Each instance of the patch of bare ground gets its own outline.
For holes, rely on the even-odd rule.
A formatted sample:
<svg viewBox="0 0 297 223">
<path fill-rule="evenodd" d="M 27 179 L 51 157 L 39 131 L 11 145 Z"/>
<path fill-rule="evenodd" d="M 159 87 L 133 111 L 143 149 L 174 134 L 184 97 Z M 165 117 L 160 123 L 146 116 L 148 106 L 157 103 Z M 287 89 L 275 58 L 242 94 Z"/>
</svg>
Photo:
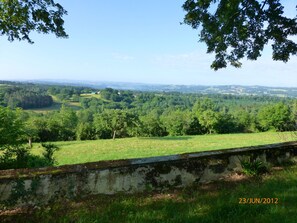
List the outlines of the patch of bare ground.
<svg viewBox="0 0 297 223">
<path fill-rule="evenodd" d="M 28 212 L 28 208 L 16 208 L 14 209 L 4 210 L 0 210 L 0 216 L 11 216 L 19 214 L 23 214 Z"/>
</svg>

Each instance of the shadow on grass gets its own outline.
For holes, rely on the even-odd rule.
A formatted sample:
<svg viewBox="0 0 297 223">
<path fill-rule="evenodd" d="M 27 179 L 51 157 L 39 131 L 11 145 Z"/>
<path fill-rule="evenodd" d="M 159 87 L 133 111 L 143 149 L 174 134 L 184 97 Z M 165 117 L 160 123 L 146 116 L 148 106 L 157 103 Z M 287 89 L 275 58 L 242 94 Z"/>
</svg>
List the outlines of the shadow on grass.
<svg viewBox="0 0 297 223">
<path fill-rule="evenodd" d="M 27 168 L 36 168 L 53 166 L 54 165 L 53 162 L 50 161 L 44 157 L 43 157 L 36 155 L 29 154 L 25 157 L 22 158 L 24 159 L 18 160 L 13 158 L 13 159 L 6 160 L 0 159 L 0 170 L 14 169 Z"/>
<path fill-rule="evenodd" d="M 281 222 L 296 222 L 297 216 L 297 168 L 277 172 L 274 176 L 267 178 L 250 178 L 234 182 L 226 181 L 218 182 L 202 186 L 196 186 L 177 191 L 178 190 L 167 191 L 163 193 L 153 193 L 133 195 L 119 195 L 107 196 L 103 195 L 90 197 L 81 201 L 59 203 L 32 213 L 21 213 L 18 215 L 10 216 L 0 219 L 1 222 L 72 222 L 84 223 L 91 222 L 97 223 L 118 222 L 162 223 L 167 222 L 178 223 L 185 222 L 189 223 L 204 222 Z M 240 198 L 279 198 L 278 204 L 239 204 Z"/>
<path fill-rule="evenodd" d="M 164 137 L 153 137 L 141 138 L 139 139 L 152 140 L 162 140 L 166 141 L 165 140 L 171 141 L 178 140 L 176 141 L 184 140 L 188 140 L 194 138 L 190 136 L 166 136 Z"/>
</svg>

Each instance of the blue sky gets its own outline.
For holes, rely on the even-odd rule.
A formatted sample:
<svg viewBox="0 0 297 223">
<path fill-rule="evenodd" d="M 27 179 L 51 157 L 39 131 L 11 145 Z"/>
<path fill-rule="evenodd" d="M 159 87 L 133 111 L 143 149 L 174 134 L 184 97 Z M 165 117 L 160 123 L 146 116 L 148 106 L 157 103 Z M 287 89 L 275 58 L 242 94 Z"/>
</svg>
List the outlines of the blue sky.
<svg viewBox="0 0 297 223">
<path fill-rule="evenodd" d="M 243 67 L 239 69 L 230 67 L 216 72 L 210 69 L 210 65 L 215 55 L 206 54 L 206 47 L 204 43 L 198 43 L 198 32 L 185 25 L 180 25 L 185 13 L 181 7 L 184 1 L 180 0 L 151 0 L 143 1 L 131 0 L 127 1 L 121 0 L 90 0 L 86 1 L 78 0 L 57 0 L 69 12 L 65 19 L 65 27 L 70 39 L 58 39 L 53 35 L 32 34 L 31 36 L 35 43 L 32 45 L 25 42 L 8 42 L 5 37 L 0 37 L 0 79 L 12 79 L 16 80 L 33 79 L 57 79 L 103 81 L 117 81 L 147 83 L 177 84 L 214 85 L 239 84 L 244 85 L 287 86 L 297 87 L 297 57 L 292 57 L 288 63 L 272 61 L 269 46 L 264 52 L 262 57 L 255 62 L 243 61 Z M 285 0 L 286 10 L 289 15 L 296 15 L 295 3 L 291 0 Z"/>
</svg>

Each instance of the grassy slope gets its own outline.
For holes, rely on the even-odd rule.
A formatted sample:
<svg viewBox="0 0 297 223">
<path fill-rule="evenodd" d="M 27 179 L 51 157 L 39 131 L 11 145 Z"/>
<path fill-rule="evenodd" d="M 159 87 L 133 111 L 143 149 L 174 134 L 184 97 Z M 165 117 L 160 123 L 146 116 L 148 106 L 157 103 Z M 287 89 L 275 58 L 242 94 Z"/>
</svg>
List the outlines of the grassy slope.
<svg viewBox="0 0 297 223">
<path fill-rule="evenodd" d="M 248 146 L 268 144 L 294 140 L 292 133 L 281 133 L 267 132 L 265 133 L 241 134 L 207 135 L 195 136 L 170 137 L 156 138 L 130 138 L 111 140 L 81 141 L 57 142 L 55 143 L 61 148 L 55 155 L 59 165 L 80 163 L 97 161 L 102 160 L 109 160 L 158 156 L 168 155 L 211 150 L 231 148 Z M 39 145 L 37 145 L 33 151 L 36 154 L 40 153 Z"/>
<path fill-rule="evenodd" d="M 43 108 L 27 109 L 25 110 L 33 111 L 39 113 L 45 113 L 51 111 L 59 110 L 63 104 L 68 107 L 72 108 L 74 110 L 78 110 L 82 109 L 80 102 L 64 101 L 59 100 L 56 96 L 52 95 L 51 95 L 53 99 L 54 102 L 52 106 Z M 95 98 L 99 99 L 103 101 L 110 102 L 110 101 L 103 99 L 102 99 L 100 95 L 94 94 L 81 94 L 80 97 L 83 98 Z"/>
<path fill-rule="evenodd" d="M 243 222 L 256 222 L 291 223 L 296 222 L 297 216 L 297 166 L 287 167 L 283 171 L 275 170 L 271 174 L 253 178 L 248 178 L 239 175 L 240 179 L 236 181 L 232 178 L 225 182 L 223 181 L 200 186 L 197 185 L 183 190 L 165 191 L 161 193 L 153 193 L 130 195 L 124 195 L 106 196 L 102 195 L 90 197 L 86 199 L 77 201 L 57 203 L 39 211 L 30 214 L 22 213 L 18 216 L 1 216 L 9 222 L 70 222 L 85 223 L 89 222 L 98 223 L 118 222 L 141 223 L 179 223 L 183 222 L 192 223 L 202 222 L 206 223 L 221 222 L 232 223 Z M 240 198 L 278 198 L 277 204 L 239 204 Z"/>
<path fill-rule="evenodd" d="M 102 99 L 101 96 L 102 95 L 96 94 L 90 94 L 84 93 L 86 94 L 81 94 L 80 97 L 85 98 L 93 98 Z"/>
<path fill-rule="evenodd" d="M 53 99 L 53 105 L 51 106 L 42 108 L 26 109 L 25 110 L 29 111 L 33 111 L 37 113 L 46 113 L 52 111 L 60 110 L 60 109 L 62 105 L 63 104 L 68 107 L 72 108 L 73 110 L 77 110 L 81 109 L 81 106 L 79 102 L 64 101 L 64 103 L 55 96 L 51 95 Z"/>
</svg>

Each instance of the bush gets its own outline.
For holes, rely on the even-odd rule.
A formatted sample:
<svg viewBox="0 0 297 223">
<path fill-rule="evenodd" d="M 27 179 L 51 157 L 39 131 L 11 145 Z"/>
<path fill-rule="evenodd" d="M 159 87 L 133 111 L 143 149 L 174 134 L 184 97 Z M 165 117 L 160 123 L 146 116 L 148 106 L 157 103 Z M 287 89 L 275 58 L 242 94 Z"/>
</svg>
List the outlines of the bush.
<svg viewBox="0 0 297 223">
<path fill-rule="evenodd" d="M 36 168 L 56 165 L 57 163 L 53 156 L 55 151 L 59 149 L 56 145 L 49 143 L 43 143 L 42 145 L 45 150 L 41 156 L 34 155 L 30 153 L 30 148 L 27 146 L 22 145 L 20 146 L 14 147 L 10 146 L 9 149 L 5 150 L 0 157 L 0 170 L 9 169 L 30 168 Z"/>
<path fill-rule="evenodd" d="M 263 163 L 262 161 L 256 160 L 254 161 L 243 161 L 242 163 L 243 173 L 247 175 L 254 176 L 255 176 L 269 172 L 269 168 L 268 168 L 267 164 Z"/>
<path fill-rule="evenodd" d="M 51 166 L 57 163 L 56 162 L 56 161 L 54 157 L 53 156 L 55 151 L 59 150 L 59 147 L 58 146 L 51 143 L 43 143 L 41 144 L 42 146 L 45 150 L 43 153 L 43 157 L 44 157 L 47 163 L 47 166 Z"/>
</svg>

